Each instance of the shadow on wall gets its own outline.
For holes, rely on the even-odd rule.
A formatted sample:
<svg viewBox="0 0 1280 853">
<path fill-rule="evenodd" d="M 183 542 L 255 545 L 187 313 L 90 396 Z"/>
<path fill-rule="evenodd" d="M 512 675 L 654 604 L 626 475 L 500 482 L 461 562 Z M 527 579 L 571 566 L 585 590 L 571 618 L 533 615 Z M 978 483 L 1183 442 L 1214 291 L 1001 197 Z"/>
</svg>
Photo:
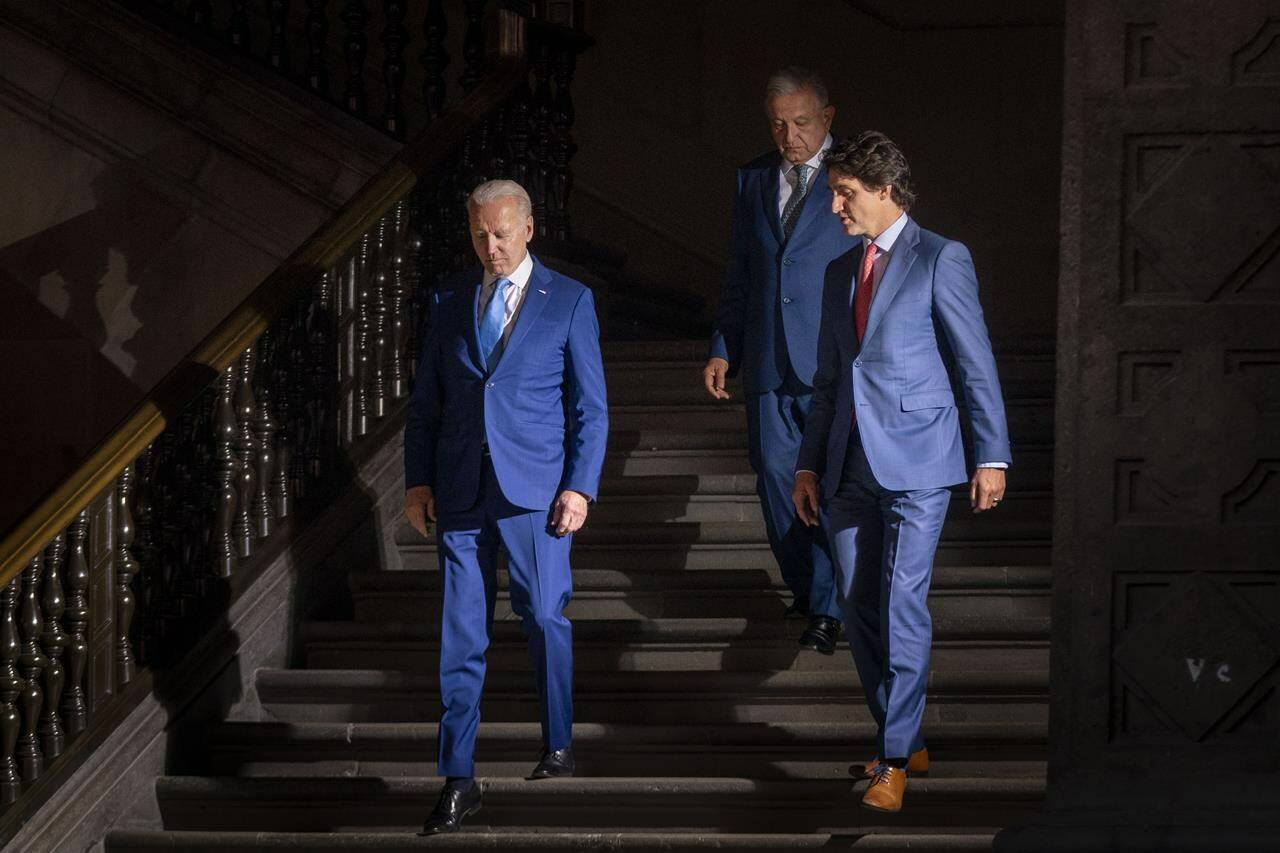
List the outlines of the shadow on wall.
<svg viewBox="0 0 1280 853">
<path fill-rule="evenodd" d="M 0 480 L 8 486 L 0 496 L 0 530 L 7 530 L 41 495 L 65 476 L 94 444 L 135 405 L 174 358 L 169 322 L 175 285 L 185 276 L 158 251 L 172 243 L 187 218 L 184 212 L 132 179 L 128 162 L 103 170 L 92 182 L 92 208 L 0 248 L 0 347 L 6 415 L 0 422 L 0 446 L 13 449 L 0 460 Z M 170 298 L 153 298 L 146 291 L 168 289 Z"/>
</svg>

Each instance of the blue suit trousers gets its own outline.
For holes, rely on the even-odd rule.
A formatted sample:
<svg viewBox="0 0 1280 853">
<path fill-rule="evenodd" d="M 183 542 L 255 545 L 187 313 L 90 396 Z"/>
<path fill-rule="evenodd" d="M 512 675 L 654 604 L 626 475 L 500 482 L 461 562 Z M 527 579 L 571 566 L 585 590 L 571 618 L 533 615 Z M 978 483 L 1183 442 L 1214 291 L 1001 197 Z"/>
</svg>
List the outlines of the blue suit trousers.
<svg viewBox="0 0 1280 853">
<path fill-rule="evenodd" d="M 777 389 L 747 396 L 749 462 L 757 476 L 757 487 L 769 541 L 783 579 L 797 599 L 808 599 L 811 614 L 841 618 L 837 601 L 833 566 L 826 534 L 821 524 L 811 528 L 798 519 L 791 497 L 798 454 L 813 391 L 788 370 L 783 384 Z"/>
<path fill-rule="evenodd" d="M 548 530 L 549 510 L 530 510 L 515 506 L 504 498 L 489 457 L 484 455 L 478 499 L 469 510 L 438 514 L 437 534 L 444 591 L 441 625 L 440 680 L 442 708 L 438 742 L 438 773 L 443 776 L 473 776 L 475 743 L 480 719 L 479 707 L 486 669 L 485 654 L 491 637 L 496 591 L 497 558 L 500 545 L 507 553 L 512 608 L 522 621 L 536 677 L 544 747 L 554 751 L 570 745 L 572 721 L 572 628 L 563 612 L 573 595 L 569 558 L 572 536 L 558 537 Z"/>
<path fill-rule="evenodd" d="M 927 603 L 934 557 L 950 500 L 950 489 L 938 488 L 898 491 L 883 488 L 874 477 L 856 430 L 851 435 L 840 483 L 828 506 L 829 530 L 838 565 L 839 598 L 854 661 L 872 715 L 878 727 L 878 755 L 890 759 L 904 759 L 925 746 L 921 731 L 926 694 L 933 625 Z"/>
</svg>

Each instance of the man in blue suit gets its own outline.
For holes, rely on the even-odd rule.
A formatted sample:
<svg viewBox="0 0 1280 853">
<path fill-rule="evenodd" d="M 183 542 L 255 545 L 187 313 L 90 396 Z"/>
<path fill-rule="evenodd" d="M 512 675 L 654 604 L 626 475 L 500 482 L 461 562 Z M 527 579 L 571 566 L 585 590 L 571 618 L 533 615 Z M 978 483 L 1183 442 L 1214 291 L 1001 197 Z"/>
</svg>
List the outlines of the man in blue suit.
<svg viewBox="0 0 1280 853">
<path fill-rule="evenodd" d="M 821 305 L 821 279 L 828 263 L 856 244 L 827 212 L 832 201 L 822 157 L 832 144 L 830 129 L 835 112 L 822 79 L 808 69 L 789 67 L 772 75 L 766 89 L 766 110 L 776 148 L 738 170 L 726 288 L 715 322 L 708 361 L 702 378 L 710 396 L 726 400 L 725 377 L 741 374 L 746 400 L 749 452 L 770 544 L 783 579 L 795 597 L 787 613 L 810 618 L 800 640 L 801 646 L 832 655 L 841 629 L 831 557 L 822 525 L 810 528 L 798 522 L 790 496 L 797 455 L 810 407 Z"/>
<path fill-rule="evenodd" d="M 544 267 L 526 250 L 534 228 L 529 195 L 514 181 L 490 181 L 473 191 L 468 206 L 472 243 L 484 269 L 439 287 L 434 297 L 421 365 L 416 375 L 405 429 L 406 517 L 424 537 L 428 519 L 435 521 L 443 586 L 440 669 L 442 711 L 438 744 L 438 773 L 447 779 L 438 803 L 424 823 L 422 835 L 454 831 L 481 806 L 481 791 L 474 779 L 474 751 L 496 591 L 496 562 L 500 546 L 508 555 L 511 601 L 527 635 L 540 698 L 543 753 L 529 779 L 572 775 L 572 631 L 564 612 L 572 593 L 569 559 L 572 534 L 583 525 L 600 480 L 607 437 L 607 408 L 597 320 L 591 292 L 581 284 Z"/>
<path fill-rule="evenodd" d="M 856 668 L 878 730 L 878 756 L 859 769 L 871 782 L 861 802 L 873 811 L 899 811 L 908 773 L 928 770 L 928 756 L 921 733 L 931 639 L 931 621 L 927 600 L 934 555 L 951 497 L 950 487 L 969 480 L 970 505 L 975 513 L 995 508 L 1003 497 L 1010 452 L 1001 387 L 979 300 L 973 262 L 965 246 L 922 229 L 906 214 L 914 199 L 907 162 L 899 148 L 882 133 L 867 132 L 832 149 L 827 158 L 833 212 L 858 245 L 831 263 L 826 272 L 813 401 L 799 456 L 793 494 L 797 511 L 806 524 L 817 524 L 820 490 L 827 503 L 828 530 L 838 567 L 838 584 Z M 972 429 L 973 476 L 967 474 L 957 407 L 946 363 L 951 363 L 961 386 Z"/>
</svg>

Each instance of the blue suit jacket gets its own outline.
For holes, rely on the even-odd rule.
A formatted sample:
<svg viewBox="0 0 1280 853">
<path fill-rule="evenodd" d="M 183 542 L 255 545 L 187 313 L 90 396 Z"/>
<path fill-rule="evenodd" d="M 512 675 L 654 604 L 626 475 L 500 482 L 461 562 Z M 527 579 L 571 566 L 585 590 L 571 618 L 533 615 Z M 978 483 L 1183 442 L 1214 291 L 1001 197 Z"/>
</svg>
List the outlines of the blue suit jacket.
<svg viewBox="0 0 1280 853">
<path fill-rule="evenodd" d="M 606 395 L 597 319 L 591 292 L 583 285 L 535 261 L 524 302 L 501 357 L 490 375 L 479 353 L 477 311 L 482 274 L 479 270 L 441 286 L 435 293 L 420 367 L 415 378 L 404 435 L 406 486 L 430 485 L 441 511 L 463 511 L 475 505 L 480 480 L 482 438 L 487 440 L 495 473 L 507 501 L 527 509 L 548 509 L 560 490 L 571 489 L 595 498 L 603 465 L 608 427 Z"/>
<path fill-rule="evenodd" d="M 846 235 L 837 217 L 830 213 L 832 199 L 825 164 L 813 175 L 810 191 L 790 239 L 784 241 L 778 205 L 779 195 L 778 172 L 782 156 L 775 150 L 738 169 L 726 287 L 713 329 L 709 355 L 729 361 L 731 377 L 741 372 L 745 393 L 760 393 L 777 389 L 786 375 L 788 364 L 801 381 L 811 385 L 815 368 L 823 276 L 829 262 L 857 245 L 855 239 Z"/>
<path fill-rule="evenodd" d="M 834 260 L 827 269 L 814 391 L 796 469 L 818 472 L 829 498 L 839 485 L 855 404 L 860 437 L 876 481 L 889 490 L 909 490 L 949 486 L 968 480 L 956 403 L 944 357 L 946 352 L 962 385 L 972 428 L 975 462 L 1011 462 L 1003 398 L 981 307 L 973 264 L 966 246 L 922 229 L 910 219 L 898 238 L 873 299 L 861 349 L 853 325 L 853 292 L 863 253 L 862 245 Z"/>
</svg>

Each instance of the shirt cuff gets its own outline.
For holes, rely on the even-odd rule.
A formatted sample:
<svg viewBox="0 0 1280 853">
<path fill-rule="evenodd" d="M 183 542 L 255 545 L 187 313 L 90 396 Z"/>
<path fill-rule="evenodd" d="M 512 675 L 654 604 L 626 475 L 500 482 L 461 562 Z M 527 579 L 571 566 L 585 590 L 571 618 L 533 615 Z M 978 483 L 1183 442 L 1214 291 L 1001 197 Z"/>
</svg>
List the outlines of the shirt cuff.
<svg viewBox="0 0 1280 853">
<path fill-rule="evenodd" d="M 1010 466 L 1005 462 L 987 462 L 983 463 L 979 463 L 976 467 L 981 468 L 985 468 L 1006 469 Z"/>
<path fill-rule="evenodd" d="M 807 469 L 800 469 L 795 472 L 796 475 L 803 473 L 808 473 L 812 474 L 816 477 L 819 476 L 817 472 Z"/>
</svg>

